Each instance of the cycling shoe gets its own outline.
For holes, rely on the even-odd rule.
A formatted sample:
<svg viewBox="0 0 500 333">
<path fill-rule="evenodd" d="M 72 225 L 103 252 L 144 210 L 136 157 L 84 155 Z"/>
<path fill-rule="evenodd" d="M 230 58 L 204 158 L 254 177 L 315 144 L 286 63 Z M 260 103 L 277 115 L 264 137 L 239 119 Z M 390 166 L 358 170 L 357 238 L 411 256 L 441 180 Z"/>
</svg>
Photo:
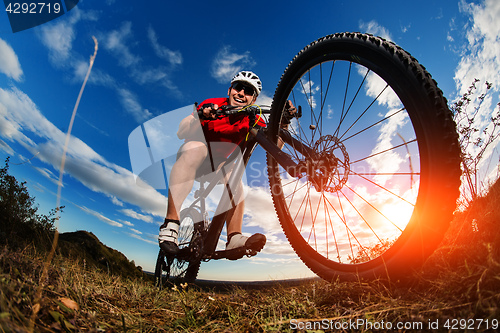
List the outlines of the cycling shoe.
<svg viewBox="0 0 500 333">
<path fill-rule="evenodd" d="M 226 244 L 226 250 L 232 250 L 238 248 L 243 248 L 258 252 L 263 248 L 266 242 L 266 237 L 262 234 L 258 233 L 249 237 L 238 234 L 232 236 L 230 242 Z"/>
<path fill-rule="evenodd" d="M 162 241 L 164 242 L 159 242 L 160 249 L 164 252 L 165 255 L 174 255 L 178 253 L 179 251 L 178 245 L 173 242 L 169 241 Z"/>
<path fill-rule="evenodd" d="M 162 250 L 166 255 L 171 254 L 176 254 L 179 252 L 177 234 L 178 236 L 179 225 L 179 221 L 177 220 L 166 219 L 164 223 L 160 228 L 159 237 L 158 236 L 159 245 Z"/>
</svg>

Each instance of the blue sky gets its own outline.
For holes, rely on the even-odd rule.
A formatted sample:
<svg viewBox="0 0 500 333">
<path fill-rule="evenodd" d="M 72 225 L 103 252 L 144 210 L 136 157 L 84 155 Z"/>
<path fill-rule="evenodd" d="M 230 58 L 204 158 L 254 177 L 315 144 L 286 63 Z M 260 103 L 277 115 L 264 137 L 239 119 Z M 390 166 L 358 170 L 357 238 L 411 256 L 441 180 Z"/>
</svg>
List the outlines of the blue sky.
<svg viewBox="0 0 500 333">
<path fill-rule="evenodd" d="M 61 204 L 65 206 L 59 225 L 60 232 L 80 230 L 91 231 L 107 245 L 120 251 L 148 271 L 152 269 L 158 249 L 156 239 L 159 225 L 164 217 L 166 200 L 165 191 L 137 186 L 134 181 L 128 147 L 128 136 L 140 124 L 164 113 L 213 97 L 225 97 L 230 78 L 237 70 L 248 69 L 255 71 L 263 81 L 263 91 L 258 102 L 269 104 L 281 75 L 292 57 L 309 43 L 328 34 L 345 31 L 369 32 L 390 39 L 408 51 L 426 67 L 451 102 L 464 92 L 475 77 L 493 83 L 493 91 L 489 96 L 481 119 L 487 124 L 488 114 L 498 102 L 500 78 L 500 2 L 493 0 L 471 2 L 425 0 L 414 6 L 400 1 L 322 1 L 252 2 L 248 5 L 218 1 L 206 2 L 155 2 L 155 6 L 128 0 L 87 1 L 55 20 L 22 32 L 12 33 L 6 13 L 1 14 L 0 27 L 0 159 L 11 156 L 11 171 L 19 180 L 26 181 L 31 194 L 35 196 L 42 212 L 46 213 L 56 205 L 57 182 L 64 138 L 78 94 L 94 50 L 93 35 L 98 41 L 99 47 L 94 66 L 80 103 L 70 142 L 63 183 Z M 201 266 L 200 279 L 260 280 L 303 277 L 312 275 L 294 254 L 281 233 L 270 200 L 264 192 L 265 161 L 258 151 L 252 159 L 250 181 L 244 225 L 244 232 L 265 232 L 269 243 L 258 257 L 233 262 L 225 261 L 205 263 Z M 496 166 L 499 151 L 493 150 L 487 153 Z M 484 175 L 492 174 L 490 169 L 485 169 Z"/>
</svg>

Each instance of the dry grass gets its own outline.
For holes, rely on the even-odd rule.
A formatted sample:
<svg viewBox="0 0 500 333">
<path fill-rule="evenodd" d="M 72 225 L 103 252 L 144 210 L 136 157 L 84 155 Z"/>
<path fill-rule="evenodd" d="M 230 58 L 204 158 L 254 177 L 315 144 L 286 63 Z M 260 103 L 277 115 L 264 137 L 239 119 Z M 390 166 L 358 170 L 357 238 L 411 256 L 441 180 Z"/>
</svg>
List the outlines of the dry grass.
<svg viewBox="0 0 500 333">
<path fill-rule="evenodd" d="M 497 262 L 489 262 L 481 267 L 464 266 L 459 270 L 436 266 L 439 270 L 437 276 L 418 275 L 413 286 L 389 284 L 378 281 L 367 283 L 328 283 L 319 280 L 292 287 L 279 284 L 261 289 L 249 290 L 237 287 L 230 291 L 221 292 L 193 287 L 185 288 L 180 287 L 159 291 L 155 289 L 150 281 L 128 280 L 101 272 L 83 270 L 81 263 L 75 262 L 69 263 L 58 258 L 50 268 L 40 308 L 35 324 L 35 331 L 65 331 L 204 332 L 240 332 L 289 331 L 292 319 L 322 320 L 327 319 L 337 323 L 366 319 L 374 323 L 419 322 L 426 324 L 430 321 L 458 318 L 477 318 L 488 319 L 499 318 L 500 312 L 498 308 L 500 293 L 498 286 L 500 267 Z M 29 253 L 11 253 L 4 250 L 1 256 L 2 273 L 1 277 L 0 322 L 3 331 L 26 331 L 30 326 L 30 318 L 34 303 L 32 298 L 43 264 L 43 258 Z"/>
<path fill-rule="evenodd" d="M 31 249 L 15 253 L 4 247 L 0 254 L 0 332 L 27 332 L 33 324 L 36 332 L 82 331 L 183 332 L 286 332 L 292 328 L 305 329 L 325 328 L 324 323 L 346 324 L 363 320 L 364 325 L 402 322 L 410 325 L 421 324 L 413 328 L 426 331 L 431 323 L 439 322 L 441 332 L 447 320 L 460 319 L 474 319 L 474 331 L 485 331 L 492 328 L 492 320 L 500 318 L 500 235 L 495 227 L 500 217 L 496 210 L 500 205 L 500 182 L 492 187 L 488 196 L 478 201 L 467 211 L 457 215 L 442 246 L 414 276 L 412 284 L 384 281 L 327 283 L 321 280 L 307 281 L 300 285 L 275 284 L 257 289 L 234 288 L 223 292 L 195 286 L 173 288 L 159 291 L 147 279 L 128 279 L 111 275 L 106 272 L 84 269 L 83 263 L 58 257 L 52 262 L 43 290 L 38 314 L 34 322 L 29 321 L 33 312 L 35 290 L 38 285 L 44 263 L 44 255 Z M 344 326 L 345 331 L 364 331 L 368 326 Z M 488 327 L 484 322 L 479 326 L 479 319 L 488 320 Z"/>
</svg>

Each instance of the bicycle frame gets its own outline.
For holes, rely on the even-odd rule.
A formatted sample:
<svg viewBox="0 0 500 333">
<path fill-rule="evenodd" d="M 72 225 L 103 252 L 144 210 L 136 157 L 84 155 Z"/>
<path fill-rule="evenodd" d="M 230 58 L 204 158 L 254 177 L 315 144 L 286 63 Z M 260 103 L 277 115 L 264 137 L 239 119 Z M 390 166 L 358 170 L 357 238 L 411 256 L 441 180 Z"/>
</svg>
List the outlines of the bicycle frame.
<svg viewBox="0 0 500 333">
<path fill-rule="evenodd" d="M 239 158 L 226 161 L 201 184 L 193 204 L 182 211 L 182 243 L 177 254 L 159 253 L 155 273 L 161 284 L 163 271 L 170 277 L 190 282 L 195 281 L 202 261 L 225 258 L 233 260 L 258 253 L 244 247 L 216 252 L 223 226 L 242 197 L 241 179 L 253 149 L 259 144 L 267 153 L 267 173 L 275 212 L 284 234 L 298 257 L 314 272 L 327 281 L 385 278 L 402 280 L 408 277 L 408 268 L 419 267 L 438 246 L 451 220 L 460 188 L 460 156 L 455 124 L 442 92 L 430 75 L 409 53 L 393 43 L 372 35 L 357 33 L 338 33 L 317 39 L 300 51 L 289 64 L 281 77 L 273 97 L 273 111 L 266 107 L 264 112 L 270 114 L 267 130 L 257 127 L 249 129 L 248 139 L 233 156 Z M 137 150 L 141 158 L 157 163 L 160 150 L 149 146 L 145 131 L 163 127 L 153 122 L 136 130 L 132 136 L 132 150 Z M 161 159 L 164 174 L 159 167 L 143 169 L 145 163 L 139 159 L 134 165 L 152 185 L 159 178 L 158 186 L 166 186 L 165 159 Z M 250 105 L 243 107 L 225 106 L 211 112 L 217 116 L 246 112 L 252 125 L 263 107 Z M 206 199 L 218 183 L 225 189 L 214 213 L 210 211 L 211 225 L 207 225 Z M 301 104 L 306 106 L 303 120 L 299 121 Z M 295 117 L 290 126 L 283 125 Z"/>
<path fill-rule="evenodd" d="M 228 158 L 212 177 L 207 187 L 203 187 L 202 183 L 196 199 L 188 208 L 193 208 L 200 202 L 202 213 L 205 214 L 205 199 L 221 179 L 225 179 L 227 176 L 223 168 L 234 162 L 229 179 L 223 183 L 226 189 L 217 207 L 207 232 L 204 238 L 203 254 L 203 258 L 208 259 L 218 259 L 225 258 L 224 251 L 216 251 L 217 244 L 224 225 L 226 223 L 228 211 L 227 207 L 236 207 L 234 192 L 240 191 L 241 180 L 245 169 L 251 154 L 257 143 L 284 168 L 293 177 L 299 176 L 301 170 L 299 166 L 285 153 L 274 143 L 269 139 L 262 128 L 250 128 L 250 139 L 246 142 L 242 143 Z M 286 130 L 282 130 L 280 136 L 284 142 L 298 147 L 306 156 L 314 156 L 313 150 L 290 136 Z"/>
<path fill-rule="evenodd" d="M 212 181 L 202 194 L 200 196 L 206 196 L 216 185 L 220 179 L 224 179 L 226 175 L 224 171 L 224 166 L 234 163 L 231 173 L 227 182 L 224 182 L 225 190 L 223 195 L 216 209 L 205 238 L 204 247 L 204 256 L 211 258 L 215 252 L 218 240 L 227 218 L 228 211 L 225 207 L 236 207 L 233 190 L 239 191 L 244 170 L 248 161 L 250 156 L 249 151 L 249 146 L 254 145 L 249 142 L 244 145 L 242 156 L 237 157 L 233 162 L 234 156 L 239 154 L 238 149 L 233 153 L 217 172 Z"/>
</svg>

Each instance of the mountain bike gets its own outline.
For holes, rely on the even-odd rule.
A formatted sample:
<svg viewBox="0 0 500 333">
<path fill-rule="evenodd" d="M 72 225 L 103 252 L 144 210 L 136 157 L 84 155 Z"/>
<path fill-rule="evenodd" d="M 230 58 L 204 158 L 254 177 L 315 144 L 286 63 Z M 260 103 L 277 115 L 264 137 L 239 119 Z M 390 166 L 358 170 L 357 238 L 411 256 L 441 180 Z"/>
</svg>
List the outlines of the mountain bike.
<svg viewBox="0 0 500 333">
<path fill-rule="evenodd" d="M 238 184 L 250 156 L 258 145 L 265 150 L 269 185 L 269 193 L 284 234 L 300 259 L 316 274 L 327 281 L 369 279 L 378 277 L 405 278 L 412 269 L 419 267 L 437 247 L 449 225 L 459 193 L 460 179 L 460 153 L 455 124 L 442 92 L 425 68 L 407 52 L 390 41 L 363 33 L 339 33 L 316 40 L 298 53 L 285 70 L 276 88 L 270 110 L 248 106 L 247 112 L 268 113 L 266 128 L 250 128 L 250 138 L 240 147 L 241 158 L 233 159 L 233 170 L 225 186 L 232 189 Z M 180 251 L 176 256 L 166 256 L 160 251 L 157 261 L 155 275 L 158 286 L 165 280 L 194 282 L 202 261 L 238 258 L 255 253 L 215 251 L 227 214 L 222 210 L 217 210 L 210 222 L 207 218 L 203 198 L 224 178 L 223 169 L 206 187 L 201 181 L 195 202 L 181 212 Z M 302 110 L 291 118 L 285 111 L 288 99 Z M 223 207 L 232 199 L 227 190 L 220 202 Z"/>
</svg>

